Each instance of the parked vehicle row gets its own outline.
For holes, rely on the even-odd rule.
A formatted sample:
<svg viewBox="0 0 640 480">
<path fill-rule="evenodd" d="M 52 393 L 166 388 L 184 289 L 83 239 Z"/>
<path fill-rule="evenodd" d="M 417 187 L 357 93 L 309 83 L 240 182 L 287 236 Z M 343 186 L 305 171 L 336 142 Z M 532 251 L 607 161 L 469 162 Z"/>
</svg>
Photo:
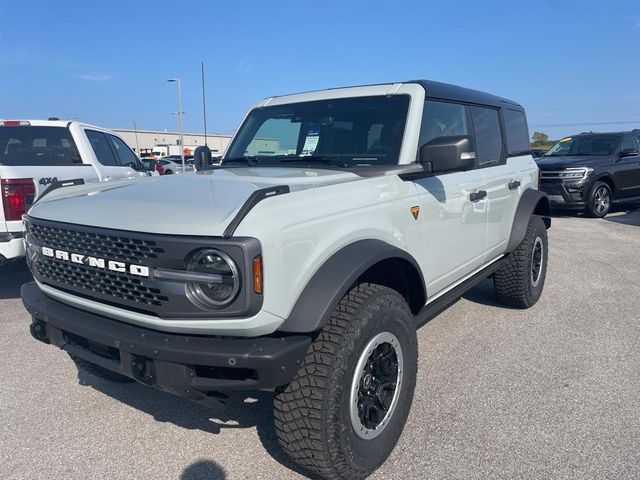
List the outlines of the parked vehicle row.
<svg viewBox="0 0 640 480">
<path fill-rule="evenodd" d="M 118 135 L 106 129 L 74 121 L 44 120 L 0 120 L 0 218 L 0 263 L 23 256 L 24 250 L 22 217 L 37 197 L 54 184 L 80 179 L 83 183 L 97 182 L 148 175 L 140 160 Z"/>
</svg>

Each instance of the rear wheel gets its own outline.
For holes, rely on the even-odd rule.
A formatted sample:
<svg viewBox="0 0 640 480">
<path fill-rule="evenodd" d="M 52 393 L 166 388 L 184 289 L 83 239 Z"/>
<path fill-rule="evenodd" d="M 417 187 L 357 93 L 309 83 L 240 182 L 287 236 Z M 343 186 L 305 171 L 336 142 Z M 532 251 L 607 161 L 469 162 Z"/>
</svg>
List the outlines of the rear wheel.
<svg viewBox="0 0 640 480">
<path fill-rule="evenodd" d="M 391 288 L 373 284 L 361 284 L 350 291 L 341 301 L 328 323 L 310 347 L 293 381 L 278 393 L 274 401 L 274 416 L 277 435 L 284 450 L 296 463 L 329 479 L 360 479 L 366 477 L 385 461 L 395 446 L 405 425 L 412 401 L 417 371 L 417 338 L 412 315 L 404 298 Z"/>
<path fill-rule="evenodd" d="M 612 196 L 611 188 L 605 182 L 596 182 L 592 188 L 589 197 L 586 212 L 589 216 L 596 218 L 602 218 L 608 214 L 611 208 Z"/>
<path fill-rule="evenodd" d="M 539 299 L 542 293 L 546 277 L 548 253 L 548 243 L 546 227 L 541 217 L 532 214 L 529 220 L 525 237 L 522 242 L 507 258 L 504 264 L 494 273 L 494 285 L 496 293 L 502 303 L 519 308 L 528 308 L 534 305 Z"/>
<path fill-rule="evenodd" d="M 69 354 L 70 358 L 75 362 L 77 369 L 103 379 L 117 383 L 133 383 L 135 380 L 90 362 L 79 357 Z"/>
</svg>

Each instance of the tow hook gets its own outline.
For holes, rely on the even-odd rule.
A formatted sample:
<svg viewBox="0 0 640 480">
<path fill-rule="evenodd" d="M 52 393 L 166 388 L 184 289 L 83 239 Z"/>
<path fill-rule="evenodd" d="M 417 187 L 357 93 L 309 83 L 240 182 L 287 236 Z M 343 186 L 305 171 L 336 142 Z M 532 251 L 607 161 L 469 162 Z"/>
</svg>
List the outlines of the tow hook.
<svg viewBox="0 0 640 480">
<path fill-rule="evenodd" d="M 50 342 L 47 336 L 46 329 L 46 324 L 39 320 L 34 322 L 30 326 L 30 332 L 33 337 L 38 340 L 44 343 L 49 344 Z"/>
<path fill-rule="evenodd" d="M 144 384 L 149 385 L 153 385 L 155 382 L 155 377 L 154 366 L 153 361 L 145 358 L 144 357 L 134 356 L 131 362 L 131 373 L 134 379 Z"/>
</svg>

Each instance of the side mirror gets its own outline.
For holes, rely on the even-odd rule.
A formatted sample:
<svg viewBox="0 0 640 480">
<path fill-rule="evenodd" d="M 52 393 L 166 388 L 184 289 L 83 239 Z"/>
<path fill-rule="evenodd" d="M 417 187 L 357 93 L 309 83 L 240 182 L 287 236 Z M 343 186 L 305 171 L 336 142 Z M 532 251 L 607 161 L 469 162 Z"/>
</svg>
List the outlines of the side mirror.
<svg viewBox="0 0 640 480">
<path fill-rule="evenodd" d="M 432 173 L 436 173 L 468 170 L 474 168 L 476 155 L 472 145 L 471 138 L 467 136 L 449 136 L 445 137 L 437 137 L 420 147 L 420 163 L 428 165 L 430 164 Z"/>
<path fill-rule="evenodd" d="M 632 148 L 626 148 L 622 150 L 619 155 L 620 158 L 631 156 L 635 156 L 639 154 L 639 153 L 636 149 Z"/>
<path fill-rule="evenodd" d="M 206 146 L 200 146 L 195 149 L 194 154 L 194 167 L 196 171 L 204 170 L 211 166 L 212 164 L 211 150 Z"/>
</svg>

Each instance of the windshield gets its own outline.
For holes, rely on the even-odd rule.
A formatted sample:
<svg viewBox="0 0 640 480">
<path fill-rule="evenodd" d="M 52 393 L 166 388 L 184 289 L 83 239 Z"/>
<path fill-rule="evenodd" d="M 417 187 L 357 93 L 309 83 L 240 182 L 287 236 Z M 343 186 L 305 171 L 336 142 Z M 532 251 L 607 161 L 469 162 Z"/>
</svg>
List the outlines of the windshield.
<svg viewBox="0 0 640 480">
<path fill-rule="evenodd" d="M 0 126 L 0 165 L 23 166 L 65 166 L 82 163 L 79 153 L 68 129 L 63 127 L 37 126 Z"/>
<path fill-rule="evenodd" d="M 573 137 L 566 137 L 562 139 L 552 147 L 551 147 L 547 153 L 543 155 L 544 157 L 563 156 L 585 156 L 608 155 L 612 154 L 619 140 L 619 135 L 604 134 L 602 135 L 599 134 L 595 135 L 581 135 Z"/>
<path fill-rule="evenodd" d="M 410 98 L 404 95 L 335 99 L 282 105 L 255 109 L 249 113 L 223 160 L 224 164 L 242 159 L 251 164 L 264 166 L 281 165 L 291 162 L 318 163 L 334 166 L 364 166 L 397 164 Z"/>
</svg>

